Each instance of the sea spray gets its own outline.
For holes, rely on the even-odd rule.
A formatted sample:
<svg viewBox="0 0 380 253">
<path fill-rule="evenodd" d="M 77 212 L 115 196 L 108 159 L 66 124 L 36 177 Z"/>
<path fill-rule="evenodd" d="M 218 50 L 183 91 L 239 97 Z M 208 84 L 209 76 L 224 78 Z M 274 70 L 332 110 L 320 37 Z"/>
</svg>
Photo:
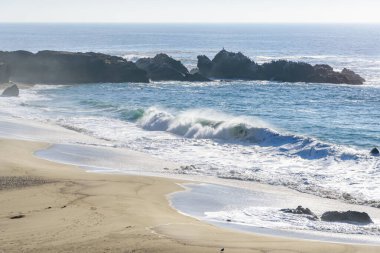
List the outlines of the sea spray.
<svg viewBox="0 0 380 253">
<path fill-rule="evenodd" d="M 188 138 L 203 139 L 210 139 L 233 143 L 239 143 L 243 145 L 254 145 L 278 147 L 278 151 L 292 155 L 296 155 L 306 159 L 318 159 L 330 156 L 340 156 L 345 159 L 357 159 L 358 157 L 354 150 L 344 149 L 338 146 L 321 142 L 309 137 L 299 136 L 285 133 L 281 133 L 275 130 L 267 123 L 257 118 L 251 117 L 236 117 L 218 112 L 210 109 L 196 109 L 180 112 L 177 115 L 164 109 L 155 107 L 150 107 L 143 113 L 137 124 L 146 130 L 153 131 L 164 131 Z"/>
</svg>

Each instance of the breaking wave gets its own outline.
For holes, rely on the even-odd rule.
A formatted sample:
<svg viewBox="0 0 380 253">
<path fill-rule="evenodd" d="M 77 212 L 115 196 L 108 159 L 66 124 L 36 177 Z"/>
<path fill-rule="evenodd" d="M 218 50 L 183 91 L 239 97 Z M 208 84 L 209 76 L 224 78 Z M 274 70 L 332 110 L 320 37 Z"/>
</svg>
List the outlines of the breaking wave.
<svg viewBox="0 0 380 253">
<path fill-rule="evenodd" d="M 217 112 L 207 109 L 201 109 L 189 110 L 176 114 L 154 107 L 152 107 L 144 111 L 140 109 L 126 112 L 124 118 L 136 120 L 139 126 L 146 130 L 153 131 L 164 131 L 187 138 L 204 139 L 210 139 L 223 142 L 256 145 L 267 147 L 277 147 L 279 152 L 291 155 L 296 155 L 305 159 L 317 159 L 324 158 L 328 156 L 334 156 L 344 160 L 351 159 L 357 159 L 359 154 L 356 151 L 330 144 L 321 142 L 313 138 L 290 134 L 282 133 L 273 129 L 270 125 L 257 118 L 249 117 L 235 117 Z"/>
</svg>

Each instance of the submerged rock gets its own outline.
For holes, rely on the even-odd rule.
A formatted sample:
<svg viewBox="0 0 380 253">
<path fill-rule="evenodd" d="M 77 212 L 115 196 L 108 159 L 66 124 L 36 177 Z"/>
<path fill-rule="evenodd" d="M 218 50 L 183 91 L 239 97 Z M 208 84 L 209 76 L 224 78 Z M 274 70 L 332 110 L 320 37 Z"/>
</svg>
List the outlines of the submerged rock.
<svg viewBox="0 0 380 253">
<path fill-rule="evenodd" d="M 176 60 L 165 54 L 158 54 L 153 58 L 144 58 L 140 59 L 135 63 L 138 67 L 146 71 L 150 80 L 157 81 L 210 81 L 198 73 L 189 73 L 188 69 L 179 61 Z"/>
<path fill-rule="evenodd" d="M 256 63 L 241 53 L 237 53 L 229 52 L 223 49 L 211 60 L 205 55 L 198 56 L 198 65 L 199 73 L 208 78 L 225 79 L 259 80 L 267 80 L 285 82 L 306 82 L 323 83 L 346 84 L 362 84 L 366 81 L 362 77 L 350 70 L 344 69 L 340 72 L 334 71 L 332 67 L 328 65 L 319 64 L 314 66 L 303 62 L 295 62 L 284 60 L 280 60 L 274 61 L 260 65 Z"/>
<path fill-rule="evenodd" d="M 380 153 L 378 149 L 379 148 L 374 147 L 376 148 L 374 148 L 369 152 L 373 155 L 379 155 Z"/>
<path fill-rule="evenodd" d="M 353 223 L 368 224 L 373 223 L 372 219 L 370 217 L 367 213 L 363 212 L 351 211 L 344 212 L 334 211 L 329 211 L 324 213 L 321 217 L 321 220 L 331 222 L 340 222 Z"/>
<path fill-rule="evenodd" d="M 4 90 L 1 96 L 6 97 L 15 97 L 19 96 L 19 90 L 17 86 L 18 85 L 13 85 L 9 87 Z"/>
<path fill-rule="evenodd" d="M 8 65 L 5 64 L 0 62 L 0 84 L 4 83 L 8 83 L 9 81 L 9 69 Z"/>
<path fill-rule="evenodd" d="M 0 62 L 3 62 L 9 66 L 11 80 L 18 82 L 25 83 L 64 84 L 87 83 L 92 83 L 109 82 L 113 83 L 128 82 L 149 82 L 145 71 L 138 68 L 134 63 L 127 61 L 123 58 L 99 53 L 80 53 L 53 51 L 41 51 L 35 54 L 26 51 L 0 52 Z"/>
<path fill-rule="evenodd" d="M 279 210 L 285 213 L 298 214 L 304 215 L 307 215 L 307 218 L 311 220 L 318 220 L 318 216 L 312 212 L 309 208 L 304 208 L 301 206 L 299 206 L 295 209 L 288 209 L 290 208 L 284 209 Z"/>
</svg>

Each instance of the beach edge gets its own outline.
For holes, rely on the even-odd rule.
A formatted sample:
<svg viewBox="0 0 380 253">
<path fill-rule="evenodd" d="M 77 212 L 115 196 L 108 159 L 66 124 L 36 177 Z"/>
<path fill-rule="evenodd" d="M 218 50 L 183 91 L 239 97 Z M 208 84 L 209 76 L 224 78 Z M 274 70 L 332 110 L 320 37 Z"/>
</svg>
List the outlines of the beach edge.
<svg viewBox="0 0 380 253">
<path fill-rule="evenodd" d="M 0 224 L 2 235 L 0 242 L 0 252 L 129 252 L 219 252 L 223 247 L 230 252 L 299 252 L 301 248 L 303 252 L 377 252 L 379 248 L 374 246 L 316 242 L 259 235 L 223 229 L 181 214 L 171 206 L 167 196 L 183 189 L 179 184 L 185 182 L 180 180 L 143 176 L 90 173 L 77 167 L 47 161 L 32 155 L 38 150 L 48 147 L 50 143 L 6 139 L 0 138 L 0 178 L 11 177 L 14 181 L 23 180 L 24 184 L 11 186 L 7 189 L 0 190 Z M 27 185 L 28 179 L 38 183 Z M 18 216 L 24 217 L 11 219 Z"/>
</svg>

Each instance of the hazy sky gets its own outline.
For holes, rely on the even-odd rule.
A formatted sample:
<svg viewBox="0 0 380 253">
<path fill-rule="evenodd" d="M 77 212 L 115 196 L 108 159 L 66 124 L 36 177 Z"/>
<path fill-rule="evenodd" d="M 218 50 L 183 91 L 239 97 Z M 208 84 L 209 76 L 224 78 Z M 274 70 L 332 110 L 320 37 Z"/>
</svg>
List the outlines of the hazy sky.
<svg viewBox="0 0 380 253">
<path fill-rule="evenodd" d="M 380 23 L 380 0 L 0 0 L 0 22 L 375 22 Z"/>
</svg>

